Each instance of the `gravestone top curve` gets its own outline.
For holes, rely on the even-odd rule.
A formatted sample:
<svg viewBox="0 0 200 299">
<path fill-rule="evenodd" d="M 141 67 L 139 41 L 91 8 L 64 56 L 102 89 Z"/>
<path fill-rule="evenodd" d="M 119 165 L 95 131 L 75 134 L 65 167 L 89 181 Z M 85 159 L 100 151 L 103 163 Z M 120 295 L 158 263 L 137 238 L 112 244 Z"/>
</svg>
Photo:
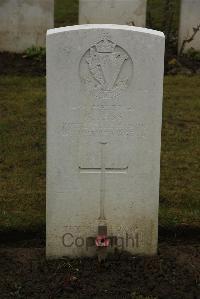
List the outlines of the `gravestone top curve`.
<svg viewBox="0 0 200 299">
<path fill-rule="evenodd" d="M 51 29 L 47 30 L 47 36 L 54 34 L 70 31 L 77 30 L 81 30 L 88 29 L 86 30 L 93 29 L 115 29 L 117 30 L 118 29 L 126 31 L 131 31 L 149 34 L 162 37 L 164 38 L 164 34 L 163 32 L 151 29 L 140 27 L 126 25 L 110 24 L 85 24 L 83 25 L 78 25 L 62 27 Z"/>
</svg>

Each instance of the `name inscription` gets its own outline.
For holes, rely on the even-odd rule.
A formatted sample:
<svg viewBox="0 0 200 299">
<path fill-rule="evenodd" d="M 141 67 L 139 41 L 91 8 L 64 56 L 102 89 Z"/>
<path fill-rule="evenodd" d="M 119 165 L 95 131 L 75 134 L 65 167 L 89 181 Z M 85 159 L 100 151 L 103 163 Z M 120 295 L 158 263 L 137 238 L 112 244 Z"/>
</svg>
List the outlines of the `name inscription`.
<svg viewBox="0 0 200 299">
<path fill-rule="evenodd" d="M 129 125 L 125 127 L 96 127 L 84 127 L 82 123 L 68 122 L 64 122 L 62 125 L 62 135 L 65 136 L 73 135 L 77 135 L 98 136 L 104 135 L 113 136 L 131 136 L 135 135 L 138 136 L 145 135 L 142 133 L 144 130 L 143 131 L 144 124 L 142 123 L 138 123 L 134 125 Z M 141 131 L 142 128 L 142 132 Z"/>
</svg>

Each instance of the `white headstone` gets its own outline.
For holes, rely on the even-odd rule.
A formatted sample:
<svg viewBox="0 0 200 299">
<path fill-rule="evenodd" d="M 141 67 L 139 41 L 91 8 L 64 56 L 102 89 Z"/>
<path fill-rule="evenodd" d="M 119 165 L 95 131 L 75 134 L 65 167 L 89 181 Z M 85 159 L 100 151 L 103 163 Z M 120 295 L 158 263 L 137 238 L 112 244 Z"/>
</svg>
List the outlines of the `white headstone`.
<svg viewBox="0 0 200 299">
<path fill-rule="evenodd" d="M 163 77 L 164 43 L 164 36 L 161 32 L 129 26 L 117 25 L 82 25 L 49 30 L 47 34 L 47 253 L 47 257 L 95 255 L 96 247 L 92 245 L 91 238 L 95 238 L 99 233 L 99 229 L 107 230 L 107 236 L 116 242 L 111 242 L 108 251 L 112 251 L 115 246 L 135 254 L 156 254 L 157 244 L 160 157 Z"/>
<path fill-rule="evenodd" d="M 179 51 L 180 51 L 183 41 L 192 37 L 193 33 L 194 33 L 193 28 L 197 28 L 198 24 L 200 27 L 200 0 L 181 0 L 181 12 L 180 16 L 179 35 Z M 194 37 L 194 39 L 190 42 L 185 44 L 184 52 L 186 52 L 188 49 L 193 48 L 197 50 L 200 50 L 200 30 L 199 30 Z"/>
<path fill-rule="evenodd" d="M 146 21 L 146 0 L 79 0 L 79 24 L 115 24 L 134 25 L 140 27 L 145 27 Z"/>
<path fill-rule="evenodd" d="M 54 27 L 54 0 L 0 0 L 0 51 L 18 52 L 22 52 L 29 48 L 33 46 L 40 47 L 45 47 L 46 30 Z"/>
</svg>

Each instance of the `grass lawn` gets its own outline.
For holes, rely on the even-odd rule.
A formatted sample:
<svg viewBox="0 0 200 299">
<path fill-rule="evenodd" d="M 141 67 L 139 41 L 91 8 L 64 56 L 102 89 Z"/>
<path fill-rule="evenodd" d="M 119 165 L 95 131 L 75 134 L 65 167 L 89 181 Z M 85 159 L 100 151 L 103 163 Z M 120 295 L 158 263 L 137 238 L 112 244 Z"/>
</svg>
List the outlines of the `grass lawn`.
<svg viewBox="0 0 200 299">
<path fill-rule="evenodd" d="M 1 176 L 0 187 L 1 191 L 0 212 L 0 230 L 15 229 L 23 230 L 32 229 L 34 230 L 44 226 L 45 218 L 45 79 L 40 77 L 27 77 L 1 76 L 0 81 L 1 117 L 0 133 L 1 139 L 1 162 L 0 166 Z"/>
<path fill-rule="evenodd" d="M 160 201 L 160 225 L 165 226 L 173 226 L 178 224 L 195 225 L 200 225 L 200 175 L 199 171 L 200 143 L 200 103 L 199 99 L 200 93 L 200 76 L 165 76 L 164 92 L 163 113 L 162 146 L 161 161 Z"/>
<path fill-rule="evenodd" d="M 1 145 L 2 143 L 0 164 L 1 178 L 0 186 L 1 190 L 0 209 L 0 231 L 18 230 L 29 231 L 36 231 L 43 230 L 45 226 L 45 143 L 46 139 L 45 130 L 45 78 L 33 76 L 8 76 L 0 76 L 1 122 L 0 127 Z M 199 138 L 200 101 L 198 101 L 200 92 L 200 76 L 165 76 L 164 93 L 162 144 L 161 167 L 160 202 L 160 225 L 166 228 L 182 224 L 200 226 L 200 196 L 198 170 L 198 164 L 200 143 Z"/>
</svg>

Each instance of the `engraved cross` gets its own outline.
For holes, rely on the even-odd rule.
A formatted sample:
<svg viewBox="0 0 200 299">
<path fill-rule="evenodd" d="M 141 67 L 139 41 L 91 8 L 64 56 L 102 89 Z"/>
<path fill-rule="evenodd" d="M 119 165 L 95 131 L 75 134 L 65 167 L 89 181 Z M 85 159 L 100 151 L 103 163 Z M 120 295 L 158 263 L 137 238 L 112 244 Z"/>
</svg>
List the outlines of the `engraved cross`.
<svg viewBox="0 0 200 299">
<path fill-rule="evenodd" d="M 126 174 L 128 169 L 128 166 L 123 168 L 109 168 L 105 166 L 105 155 L 104 148 L 107 143 L 105 142 L 100 142 L 101 146 L 101 167 L 99 168 L 85 168 L 79 167 L 79 168 L 80 173 L 89 173 L 94 174 L 99 173 L 101 174 L 100 185 L 100 213 L 99 220 L 104 220 L 106 219 L 105 216 L 104 206 L 105 202 L 105 175 L 108 174 Z"/>
</svg>

